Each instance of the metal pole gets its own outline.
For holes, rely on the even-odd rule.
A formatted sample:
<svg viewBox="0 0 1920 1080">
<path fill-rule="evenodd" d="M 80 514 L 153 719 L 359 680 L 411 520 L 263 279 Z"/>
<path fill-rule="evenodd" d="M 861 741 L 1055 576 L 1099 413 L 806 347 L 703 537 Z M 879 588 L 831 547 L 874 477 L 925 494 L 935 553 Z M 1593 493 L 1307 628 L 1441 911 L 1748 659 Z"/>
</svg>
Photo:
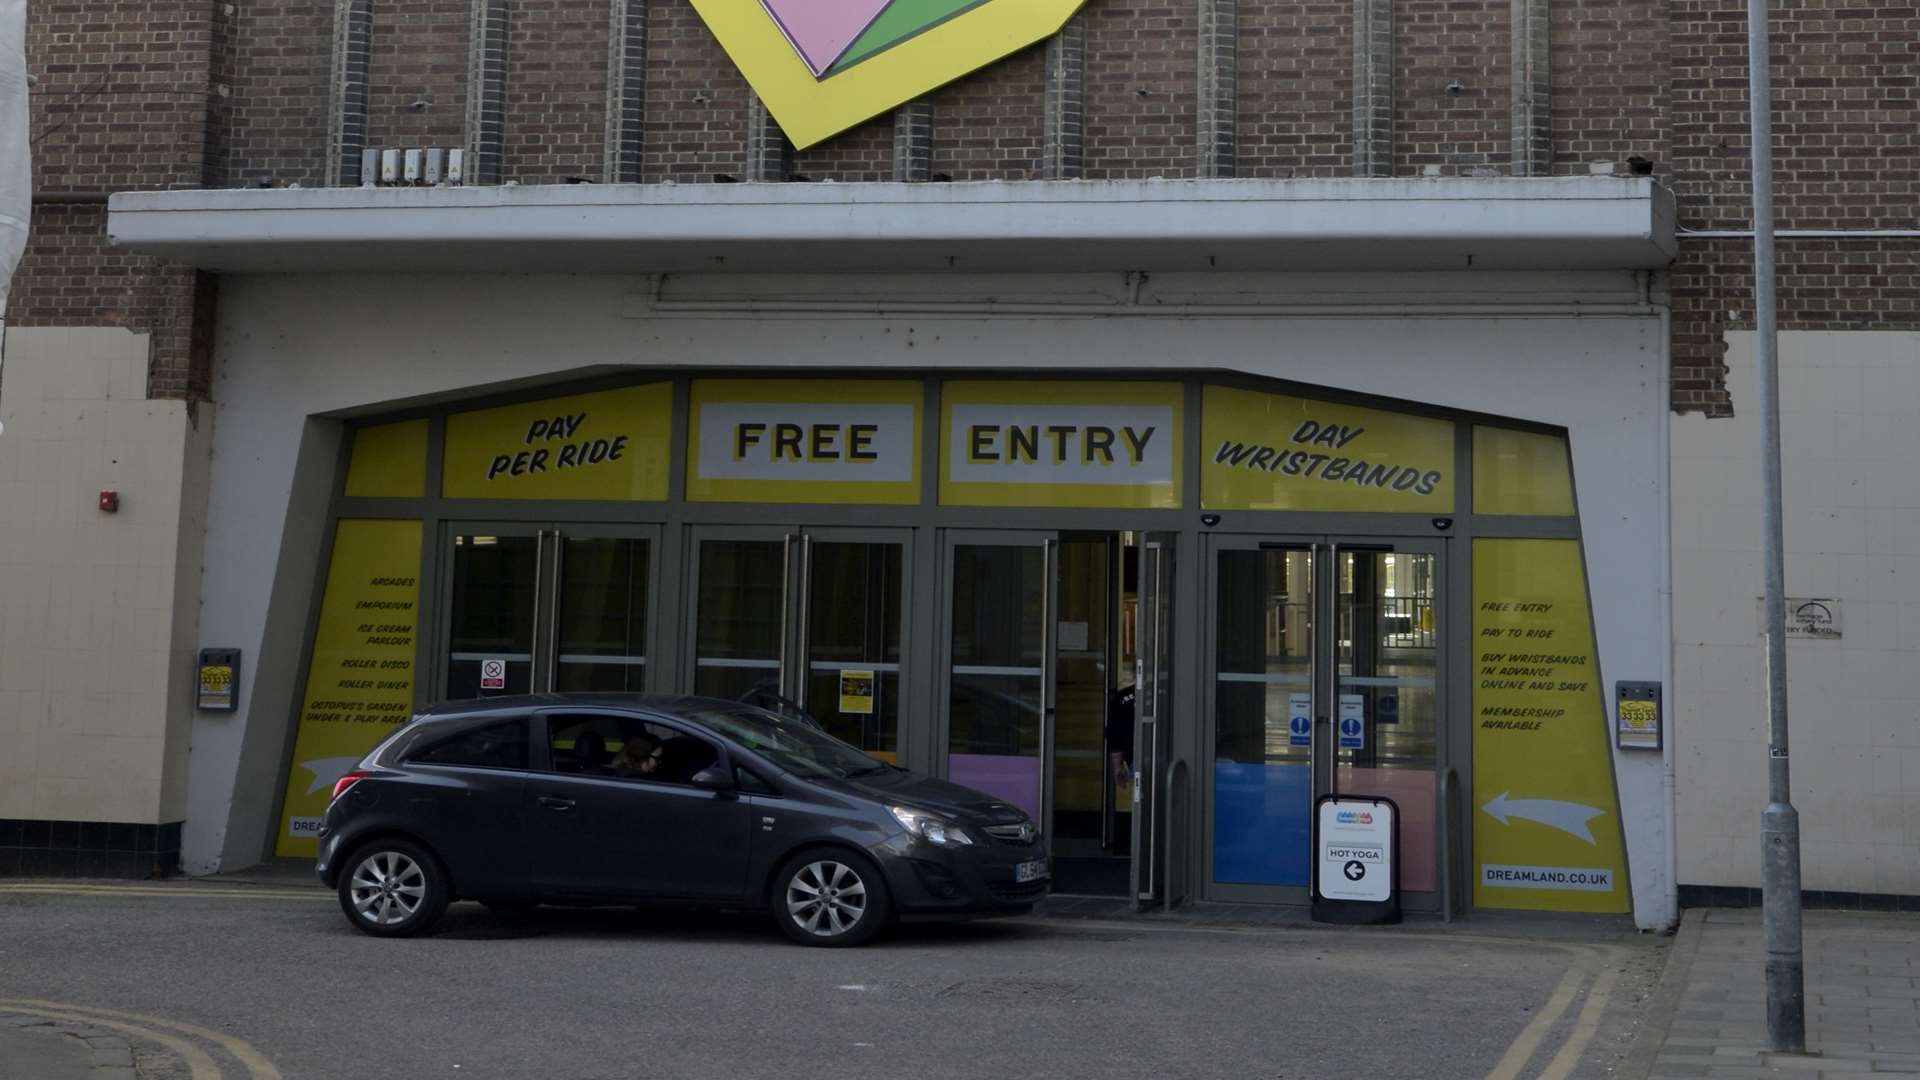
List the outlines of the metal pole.
<svg viewBox="0 0 1920 1080">
<path fill-rule="evenodd" d="M 1768 1047 L 1777 1053 L 1806 1051 L 1799 824 L 1790 796 L 1782 511 L 1781 457 L 1775 293 L 1774 214 L 1772 190 L 1768 13 L 1768 0 L 1748 0 L 1754 259 L 1754 303 L 1763 479 L 1764 609 L 1767 671 L 1769 802 L 1763 814 L 1763 862 L 1762 871 Z"/>
</svg>

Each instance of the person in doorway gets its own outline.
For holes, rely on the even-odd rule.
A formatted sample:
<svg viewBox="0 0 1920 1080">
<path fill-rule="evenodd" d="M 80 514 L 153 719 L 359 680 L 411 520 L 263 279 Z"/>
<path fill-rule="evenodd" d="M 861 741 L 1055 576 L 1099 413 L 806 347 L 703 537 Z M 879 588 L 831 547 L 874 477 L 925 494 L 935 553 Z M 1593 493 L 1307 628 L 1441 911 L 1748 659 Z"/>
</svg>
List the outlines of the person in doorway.
<svg viewBox="0 0 1920 1080">
<path fill-rule="evenodd" d="M 620 750 L 611 761 L 611 767 L 644 776 L 650 776 L 658 770 L 663 754 L 661 741 L 644 732 L 637 732 L 628 736 Z"/>
<path fill-rule="evenodd" d="M 1119 792 L 1130 784 L 1134 753 L 1137 690 L 1132 684 L 1109 692 L 1104 727 L 1104 735 L 1117 801 Z"/>
</svg>

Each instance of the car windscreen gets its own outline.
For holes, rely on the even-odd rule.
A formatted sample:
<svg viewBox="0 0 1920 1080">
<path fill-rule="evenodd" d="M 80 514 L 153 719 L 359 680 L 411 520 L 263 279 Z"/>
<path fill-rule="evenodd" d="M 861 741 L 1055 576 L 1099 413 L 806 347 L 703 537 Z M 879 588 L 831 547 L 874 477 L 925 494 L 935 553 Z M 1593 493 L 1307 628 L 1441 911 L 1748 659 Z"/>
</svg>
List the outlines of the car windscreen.
<svg viewBox="0 0 1920 1080">
<path fill-rule="evenodd" d="M 840 779 L 888 771 L 891 767 L 799 719 L 750 708 L 710 709 L 694 711 L 688 715 L 787 770 L 804 777 Z"/>
</svg>

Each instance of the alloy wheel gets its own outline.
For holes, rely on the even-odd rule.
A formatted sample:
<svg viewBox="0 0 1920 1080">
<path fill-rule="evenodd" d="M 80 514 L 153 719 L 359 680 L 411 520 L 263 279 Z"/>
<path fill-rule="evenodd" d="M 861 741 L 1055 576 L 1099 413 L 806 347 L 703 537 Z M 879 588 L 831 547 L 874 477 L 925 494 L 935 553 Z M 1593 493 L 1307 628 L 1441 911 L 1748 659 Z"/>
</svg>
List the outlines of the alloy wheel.
<svg viewBox="0 0 1920 1080">
<path fill-rule="evenodd" d="M 427 890 L 426 873 L 416 861 L 402 852 L 381 849 L 361 860 L 352 874 L 349 890 L 353 910 L 358 917 L 376 926 L 395 926 L 418 914 Z"/>
<path fill-rule="evenodd" d="M 853 929 L 868 912 L 867 886 L 857 871 L 843 863 L 831 860 L 819 860 L 803 866 L 789 881 L 786 898 L 788 912 L 795 924 L 809 934 L 824 938 L 836 937 Z"/>
</svg>

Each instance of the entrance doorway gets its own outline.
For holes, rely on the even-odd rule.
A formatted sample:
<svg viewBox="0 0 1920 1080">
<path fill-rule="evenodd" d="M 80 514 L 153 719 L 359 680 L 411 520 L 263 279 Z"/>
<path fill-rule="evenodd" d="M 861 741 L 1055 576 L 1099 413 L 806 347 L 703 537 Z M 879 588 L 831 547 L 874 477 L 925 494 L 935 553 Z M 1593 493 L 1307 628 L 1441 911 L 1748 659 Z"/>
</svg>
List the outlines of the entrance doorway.
<svg viewBox="0 0 1920 1080">
<path fill-rule="evenodd" d="M 1135 842 L 1134 777 L 1139 708 L 1133 686 L 1138 659 L 1140 546 L 1134 533 L 969 532 L 949 533 L 945 557 L 948 616 L 943 647 L 947 775 L 952 781 L 991 793 L 1031 814 L 1040 824 L 1053 859 L 1055 892 L 1129 896 Z"/>
<path fill-rule="evenodd" d="M 447 700 L 535 692 L 614 690 L 636 691 L 648 688 L 652 598 L 656 593 L 658 530 L 647 526 L 552 525 L 451 523 L 444 528 L 444 669 L 440 683 Z"/>
<path fill-rule="evenodd" d="M 1304 902 L 1309 885 L 1312 806 L 1319 795 L 1339 792 L 1390 797 L 1400 807 L 1399 884 L 1411 906 L 1437 906 L 1442 873 L 1437 778 L 1446 763 L 1443 541 L 1319 537 L 1283 540 L 1217 537 L 1213 541 L 1214 616 L 1206 649 L 1213 671 L 1213 773 L 1210 794 L 1210 874 L 1218 892 Z"/>
<path fill-rule="evenodd" d="M 692 693 L 805 712 L 835 736 L 885 760 L 898 762 L 906 595 L 911 547 L 909 530 L 734 527 L 705 527 L 694 529 L 690 612 L 686 640 L 692 642 L 688 680 Z"/>
</svg>

